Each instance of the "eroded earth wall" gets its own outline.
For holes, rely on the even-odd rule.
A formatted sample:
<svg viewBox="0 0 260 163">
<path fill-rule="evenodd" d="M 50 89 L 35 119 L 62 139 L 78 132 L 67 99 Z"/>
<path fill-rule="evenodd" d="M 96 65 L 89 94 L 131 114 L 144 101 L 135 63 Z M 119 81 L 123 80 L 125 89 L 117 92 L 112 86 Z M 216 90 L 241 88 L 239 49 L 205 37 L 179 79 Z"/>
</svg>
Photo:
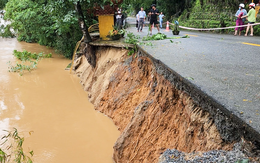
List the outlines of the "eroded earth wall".
<svg viewBox="0 0 260 163">
<path fill-rule="evenodd" d="M 231 149 L 234 142 L 240 139 L 239 126 L 230 122 L 230 118 L 224 117 L 224 113 L 210 103 L 201 95 L 197 93 L 187 84 L 182 84 L 186 80 L 173 73 L 158 61 L 152 59 L 141 51 L 129 56 L 127 50 L 119 48 L 103 47 L 96 47 L 96 68 L 91 67 L 83 54 L 77 61 L 78 65 L 76 71 L 84 88 L 89 94 L 89 100 L 94 104 L 95 108 L 112 119 L 122 134 L 118 139 L 114 146 L 114 159 L 116 163 L 137 162 L 157 162 L 160 155 L 167 149 L 177 149 L 185 152 L 202 151 L 206 151 L 220 149 L 226 150 Z M 195 94 L 193 98 L 191 94 Z"/>
</svg>

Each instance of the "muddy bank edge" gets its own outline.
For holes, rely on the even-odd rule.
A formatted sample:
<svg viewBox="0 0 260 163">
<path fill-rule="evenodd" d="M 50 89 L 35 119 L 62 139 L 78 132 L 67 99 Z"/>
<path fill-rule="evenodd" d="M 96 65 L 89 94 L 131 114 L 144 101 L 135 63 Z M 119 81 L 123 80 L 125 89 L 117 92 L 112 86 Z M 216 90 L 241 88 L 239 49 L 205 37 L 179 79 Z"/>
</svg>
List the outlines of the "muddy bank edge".
<svg viewBox="0 0 260 163">
<path fill-rule="evenodd" d="M 80 76 L 83 87 L 89 94 L 89 100 L 94 104 L 95 108 L 110 117 L 121 132 L 121 134 L 114 146 L 114 159 L 116 163 L 125 162 L 156 162 L 161 154 L 167 149 L 177 149 L 185 152 L 204 151 L 222 149 L 227 150 L 231 149 L 233 144 L 244 138 L 252 143 L 248 153 L 253 155 L 258 152 L 260 145 L 260 135 L 254 130 L 240 119 L 231 113 L 211 97 L 207 95 L 187 80 L 161 62 L 145 52 L 140 46 L 138 52 L 130 56 L 127 55 L 128 51 L 122 48 L 95 46 L 93 51 L 96 57 L 96 63 L 95 67 L 90 66 L 83 49 L 82 56 L 76 60 L 76 73 Z"/>
</svg>

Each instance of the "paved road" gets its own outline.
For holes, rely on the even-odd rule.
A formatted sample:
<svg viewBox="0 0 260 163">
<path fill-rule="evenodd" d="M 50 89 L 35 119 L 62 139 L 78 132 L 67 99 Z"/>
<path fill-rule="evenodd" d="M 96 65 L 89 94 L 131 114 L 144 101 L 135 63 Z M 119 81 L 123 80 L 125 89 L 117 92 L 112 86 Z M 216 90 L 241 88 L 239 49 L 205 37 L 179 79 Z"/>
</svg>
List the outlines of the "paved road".
<svg viewBox="0 0 260 163">
<path fill-rule="evenodd" d="M 237 36 L 222 34 L 207 33 L 186 31 L 181 31 L 179 36 L 189 35 L 190 38 L 171 39 L 173 43 L 169 40 L 151 41 L 152 46 L 146 45 L 141 45 L 141 47 L 155 58 L 161 61 L 173 70 L 189 80 L 207 94 L 215 99 L 233 113 L 242 119 L 260 133 L 260 37 L 253 37 Z M 126 30 L 142 37 L 148 35 L 148 27 L 144 27 L 143 32 L 137 32 L 136 27 L 131 27 Z M 160 31 L 170 37 L 173 36 L 171 32 L 164 29 Z M 126 22 L 134 24 L 135 18 L 128 18 Z M 153 29 L 153 34 L 157 34 L 157 29 Z"/>
</svg>

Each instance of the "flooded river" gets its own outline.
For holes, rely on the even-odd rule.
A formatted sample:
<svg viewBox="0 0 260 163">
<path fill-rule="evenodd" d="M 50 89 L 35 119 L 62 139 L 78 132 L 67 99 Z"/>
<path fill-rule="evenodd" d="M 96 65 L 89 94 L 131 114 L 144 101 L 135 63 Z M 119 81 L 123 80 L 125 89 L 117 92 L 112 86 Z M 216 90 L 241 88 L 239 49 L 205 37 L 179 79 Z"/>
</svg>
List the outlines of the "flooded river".
<svg viewBox="0 0 260 163">
<path fill-rule="evenodd" d="M 6 39 L 0 38 L 0 135 L 3 135 L 3 129 L 10 130 L 14 127 L 17 128 L 20 134 L 25 137 L 24 151 L 34 150 L 34 154 L 33 159 L 35 163 L 112 163 L 113 146 L 120 133 L 110 119 L 102 114 L 94 110 L 93 106 L 88 102 L 87 93 L 83 91 L 78 79 L 75 75 L 71 75 L 63 69 L 71 62 L 60 55 L 54 54 L 54 51 L 45 47 L 35 44 L 30 44 L 16 41 L 16 39 Z M 17 73 L 12 73 L 8 72 L 8 61 L 14 62 L 15 60 L 12 54 L 14 49 L 21 51 L 24 49 L 31 52 L 43 52 L 46 54 L 52 52 L 53 58 L 42 59 L 38 64 L 38 68 L 30 73 L 26 72 L 21 76 Z M 29 131 L 33 131 L 33 135 L 29 135 Z"/>
</svg>

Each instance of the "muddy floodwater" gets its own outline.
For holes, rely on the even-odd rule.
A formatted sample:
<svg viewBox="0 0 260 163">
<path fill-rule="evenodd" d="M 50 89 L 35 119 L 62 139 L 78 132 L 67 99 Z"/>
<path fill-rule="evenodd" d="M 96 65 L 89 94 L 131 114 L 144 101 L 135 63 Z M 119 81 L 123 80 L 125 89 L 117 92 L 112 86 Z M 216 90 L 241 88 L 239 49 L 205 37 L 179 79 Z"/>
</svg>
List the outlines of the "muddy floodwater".
<svg viewBox="0 0 260 163">
<path fill-rule="evenodd" d="M 14 127 L 17 128 L 20 134 L 25 137 L 24 151 L 34 150 L 34 154 L 33 159 L 35 163 L 112 163 L 113 146 L 119 135 L 119 131 L 110 119 L 102 114 L 94 110 L 93 105 L 88 102 L 87 93 L 83 90 L 78 78 L 74 75 L 69 74 L 69 71 L 65 71 L 65 68 L 71 61 L 59 55 L 55 54 L 53 50 L 47 48 L 39 45 L 19 42 L 15 39 L 6 39 L 0 38 L 0 135 L 4 134 L 3 130 L 10 130 Z M 54 58 L 43 59 L 38 63 L 38 68 L 30 73 L 26 71 L 22 77 L 17 73 L 12 73 L 8 72 L 8 61 L 15 62 L 16 60 L 12 54 L 15 49 L 21 51 L 24 49 L 31 52 L 37 52 L 52 53 Z M 29 134 L 30 130 L 32 134 Z"/>
</svg>

